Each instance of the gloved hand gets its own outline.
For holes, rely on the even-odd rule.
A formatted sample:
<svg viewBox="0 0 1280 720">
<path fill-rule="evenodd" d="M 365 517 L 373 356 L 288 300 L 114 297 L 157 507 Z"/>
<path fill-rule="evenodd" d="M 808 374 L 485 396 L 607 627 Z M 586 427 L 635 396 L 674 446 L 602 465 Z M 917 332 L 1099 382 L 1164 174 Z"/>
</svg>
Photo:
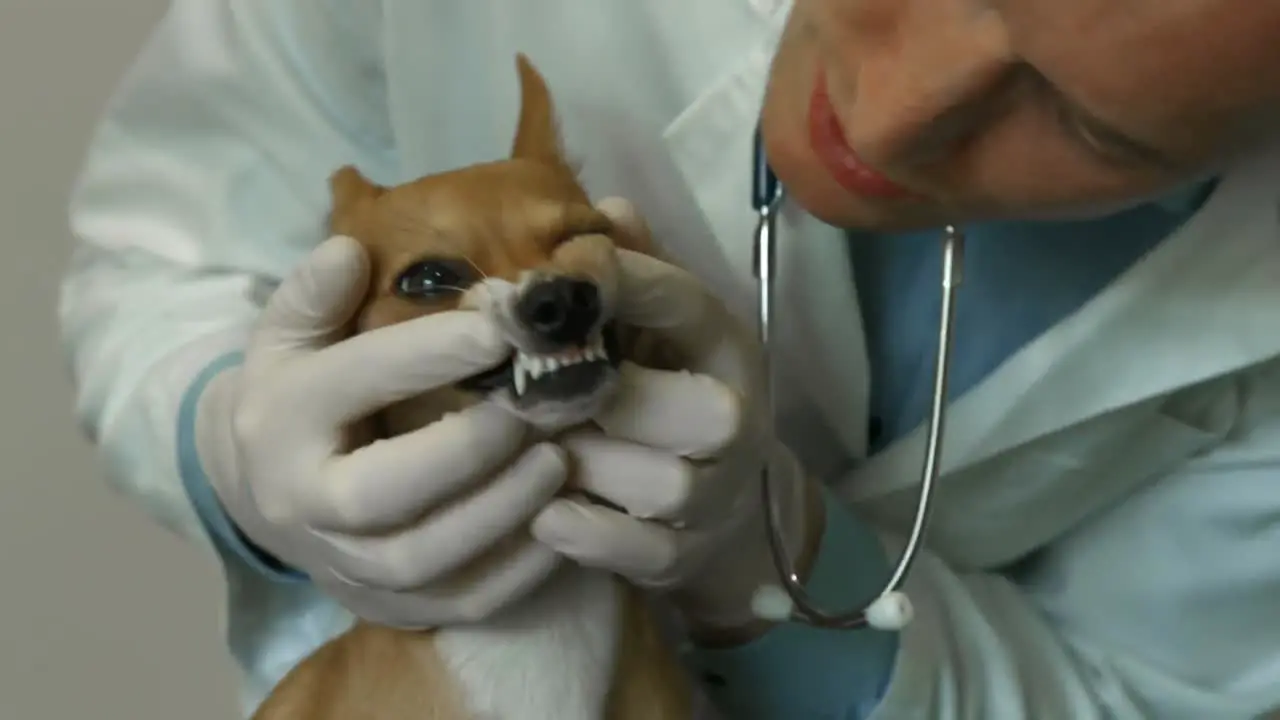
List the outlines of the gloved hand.
<svg viewBox="0 0 1280 720">
<path fill-rule="evenodd" d="M 604 432 L 578 432 L 560 441 L 573 457 L 576 485 L 625 509 L 626 513 L 568 498 L 555 500 L 533 521 L 534 536 L 583 565 L 611 570 L 639 585 L 667 592 L 697 633 L 724 634 L 760 625 L 750 606 L 755 590 L 776 580 L 763 523 L 759 478 L 764 453 L 773 449 L 772 470 L 780 488 L 784 537 L 802 571 L 816 550 L 822 524 L 820 495 L 787 449 L 771 441 L 771 422 L 760 403 L 763 388 L 758 346 L 741 323 L 688 272 L 647 256 L 620 252 L 621 278 L 617 303 L 620 321 L 660 332 L 689 361 L 688 372 L 666 372 L 625 364 L 619 397 L 597 421 Z M 599 208 L 630 233 L 648 234 L 628 202 L 613 199 L 602 201 Z"/>
<path fill-rule="evenodd" d="M 257 546 L 285 564 L 303 572 L 357 616 L 385 625 L 422 628 L 483 618 L 538 585 L 560 561 L 553 551 L 518 531 L 560 488 L 567 472 L 563 451 L 548 443 L 522 451 L 526 425 L 492 404 L 482 403 L 415 432 L 370 444 L 358 420 L 390 403 L 459 380 L 497 364 L 509 353 L 496 329 L 478 312 L 440 313 L 334 342 L 334 336 L 353 314 L 367 288 L 369 267 L 363 248 L 351 238 L 336 237 L 319 246 L 270 297 L 246 349 L 243 367 L 222 372 L 201 395 L 196 430 L 199 455 L 219 500 L 240 531 Z M 480 572 L 456 572 L 494 548 L 503 541 L 502 560 Z M 504 545 L 515 532 L 515 546 Z"/>
</svg>

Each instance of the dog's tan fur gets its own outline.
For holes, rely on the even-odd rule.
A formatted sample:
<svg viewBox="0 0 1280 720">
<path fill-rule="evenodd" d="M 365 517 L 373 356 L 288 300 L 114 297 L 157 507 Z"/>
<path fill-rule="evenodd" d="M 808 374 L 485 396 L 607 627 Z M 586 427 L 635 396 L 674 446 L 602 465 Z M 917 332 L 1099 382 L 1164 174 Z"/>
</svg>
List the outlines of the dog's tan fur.
<svg viewBox="0 0 1280 720">
<path fill-rule="evenodd" d="M 331 231 L 356 238 L 367 248 L 372 266 L 369 296 L 354 322 L 353 332 L 363 332 L 456 307 L 462 293 L 431 305 L 402 298 L 393 289 L 401 269 L 427 254 L 464 258 L 486 277 L 515 281 L 530 270 L 588 278 L 599 286 L 606 305 L 613 301 L 617 283 L 614 246 L 652 254 L 652 246 L 641 223 L 615 223 L 593 206 L 561 150 L 550 95 L 540 75 L 522 55 L 517 62 L 522 92 L 521 115 L 510 159 L 445 172 L 392 188 L 378 187 L 349 166 L 332 175 Z M 470 702 L 440 651 L 440 631 L 411 632 L 359 623 L 318 650 L 287 675 L 255 715 L 256 720 L 489 720 L 470 715 Z M 666 643 L 644 594 L 615 578 L 619 592 L 614 666 L 603 720 L 684 720 L 692 716 L 692 689 L 673 649 Z M 380 434 L 395 435 L 410 431 L 478 400 L 473 394 L 450 388 L 437 390 L 389 408 L 376 419 Z M 645 365 L 670 368 L 672 358 L 657 358 L 661 342 L 633 332 L 622 340 L 624 356 Z M 503 545 L 459 571 L 463 574 L 480 573 L 506 551 Z M 556 657 L 544 658 L 553 667 Z"/>
</svg>

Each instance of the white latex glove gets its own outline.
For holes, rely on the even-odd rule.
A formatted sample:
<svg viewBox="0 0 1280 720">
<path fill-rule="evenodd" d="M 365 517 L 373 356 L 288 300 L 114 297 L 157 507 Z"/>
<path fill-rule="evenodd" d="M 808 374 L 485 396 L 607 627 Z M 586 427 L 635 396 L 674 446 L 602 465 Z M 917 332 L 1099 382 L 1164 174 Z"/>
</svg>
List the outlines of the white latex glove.
<svg viewBox="0 0 1280 720">
<path fill-rule="evenodd" d="M 759 403 L 762 388 L 758 346 L 740 322 L 689 272 L 643 255 L 622 251 L 618 309 L 620 321 L 659 331 L 689 360 L 688 372 L 663 372 L 624 363 L 619 398 L 596 420 L 604 432 L 580 432 L 560 441 L 572 455 L 576 485 L 628 511 L 624 513 L 573 499 L 557 499 L 534 520 L 534 536 L 583 565 L 611 570 L 642 586 L 667 591 L 692 623 L 710 628 L 739 628 L 755 622 L 750 600 L 757 589 L 776 580 L 764 530 L 759 478 L 764 451 L 774 448 L 774 472 L 781 486 L 785 536 L 794 556 L 801 554 L 808 529 L 822 521 L 813 517 L 810 489 L 793 456 L 770 438 L 770 422 Z M 599 206 L 619 223 L 643 232 L 627 203 L 606 201 Z"/>
<path fill-rule="evenodd" d="M 367 288 L 369 267 L 363 248 L 351 238 L 335 237 L 318 247 L 270 297 L 248 345 L 242 368 L 221 373 L 202 394 L 197 421 L 198 452 L 224 509 L 249 540 L 285 564 L 302 571 L 356 615 L 378 623 L 403 627 L 427 627 L 482 619 L 532 589 L 550 574 L 560 559 L 522 529 L 561 487 L 567 471 L 563 451 L 548 443 L 520 452 L 527 427 L 505 411 L 485 402 L 412 433 L 373 443 L 354 442 L 363 432 L 357 421 L 394 401 L 460 380 L 500 363 L 509 353 L 496 329 L 479 312 L 445 312 L 332 342 L 353 313 Z M 502 541 L 504 561 L 481 572 L 454 573 Z M 504 545 L 513 534 L 518 539 L 513 548 Z"/>
</svg>

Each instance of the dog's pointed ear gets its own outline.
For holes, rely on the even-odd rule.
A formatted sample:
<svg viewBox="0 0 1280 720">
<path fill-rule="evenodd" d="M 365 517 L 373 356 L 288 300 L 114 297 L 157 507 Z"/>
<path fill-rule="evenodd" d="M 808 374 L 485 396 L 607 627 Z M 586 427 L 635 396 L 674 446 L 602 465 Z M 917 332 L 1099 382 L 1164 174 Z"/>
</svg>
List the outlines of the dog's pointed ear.
<svg viewBox="0 0 1280 720">
<path fill-rule="evenodd" d="M 374 199 L 383 193 L 385 189 L 369 180 L 354 165 L 347 165 L 340 168 L 329 177 L 329 184 L 333 208 L 349 208 L 368 200 Z"/>
<path fill-rule="evenodd" d="M 512 158 L 534 159 L 559 164 L 566 164 L 553 101 L 549 90 L 543 77 L 524 53 L 518 53 L 516 59 L 521 95 L 520 114 L 511 154 Z"/>
<path fill-rule="evenodd" d="M 334 172 L 329 179 L 331 202 L 329 222 L 331 232 L 349 232 L 345 228 L 358 208 L 367 202 L 375 199 L 385 192 L 385 188 L 370 181 L 355 166 L 347 165 Z"/>
</svg>

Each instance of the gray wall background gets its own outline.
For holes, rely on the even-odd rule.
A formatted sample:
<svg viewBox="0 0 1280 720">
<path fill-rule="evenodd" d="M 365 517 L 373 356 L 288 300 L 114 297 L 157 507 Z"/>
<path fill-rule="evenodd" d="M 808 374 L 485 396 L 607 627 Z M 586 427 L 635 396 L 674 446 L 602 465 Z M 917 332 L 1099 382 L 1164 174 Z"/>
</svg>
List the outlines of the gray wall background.
<svg viewBox="0 0 1280 720">
<path fill-rule="evenodd" d="M 72 423 L 70 389 L 57 343 L 54 312 L 57 280 L 70 246 L 65 214 L 68 191 L 94 121 L 110 91 L 167 4 L 161 0 L 0 0 L 0 231 L 7 253 L 0 267 L 0 323 L 8 348 L 0 356 L 0 645 L 0 718 L 7 720 L 153 720 L 225 720 L 236 716 L 234 674 L 221 640 L 222 592 L 216 568 L 105 486 L 97 460 Z"/>
</svg>

